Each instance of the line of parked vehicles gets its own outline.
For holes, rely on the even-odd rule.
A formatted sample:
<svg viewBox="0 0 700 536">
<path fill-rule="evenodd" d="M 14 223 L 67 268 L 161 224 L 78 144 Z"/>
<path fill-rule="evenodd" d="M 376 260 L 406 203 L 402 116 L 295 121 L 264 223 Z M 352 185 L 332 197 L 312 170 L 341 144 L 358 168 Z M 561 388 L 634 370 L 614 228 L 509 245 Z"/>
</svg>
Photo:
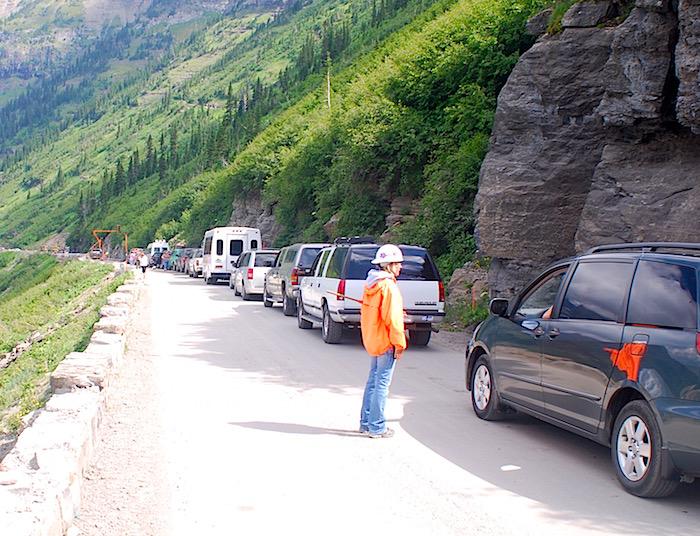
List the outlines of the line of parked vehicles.
<svg viewBox="0 0 700 536">
<path fill-rule="evenodd" d="M 519 411 L 610 447 L 615 474 L 626 491 L 645 498 L 670 495 L 682 481 L 691 482 L 700 474 L 700 244 L 644 243 L 597 247 L 580 256 L 554 263 L 512 300 L 494 299 L 490 305 L 491 316 L 475 330 L 466 350 L 465 381 L 475 414 L 483 420 L 497 420 Z M 259 229 L 227 227 L 206 231 L 201 250 L 182 251 L 181 270 L 210 284 L 223 280 L 243 300 L 262 299 L 266 309 L 281 303 L 283 315 L 295 317 L 300 330 L 320 324 L 324 342 L 338 344 L 345 328 L 359 328 L 363 284 L 379 245 L 368 237 L 339 238 L 332 243 L 298 243 L 279 249 L 263 249 Z M 405 261 L 398 282 L 404 299 L 406 323 L 412 346 L 426 346 L 444 318 L 445 289 L 430 253 L 422 247 L 401 245 Z"/>
</svg>

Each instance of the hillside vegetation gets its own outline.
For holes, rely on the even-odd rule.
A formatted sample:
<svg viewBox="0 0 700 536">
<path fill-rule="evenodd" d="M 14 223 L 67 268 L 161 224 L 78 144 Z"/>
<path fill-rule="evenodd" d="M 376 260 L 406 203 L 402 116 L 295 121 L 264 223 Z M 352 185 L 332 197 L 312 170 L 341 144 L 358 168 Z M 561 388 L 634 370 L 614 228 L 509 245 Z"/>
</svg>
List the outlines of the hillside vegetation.
<svg viewBox="0 0 700 536">
<path fill-rule="evenodd" d="M 38 112 L 53 118 L 51 131 L 41 130 L 41 119 L 5 135 L 14 148 L 0 166 L 0 241 L 9 244 L 33 244 L 55 233 L 68 232 L 73 248 L 87 248 L 90 228 L 123 225 L 134 243 L 145 244 L 156 235 L 197 245 L 205 228 L 229 222 L 233 200 L 259 196 L 273 208 L 282 230 L 275 243 L 359 233 L 382 234 L 392 200 L 400 196 L 412 201 L 416 215 L 391 232 L 394 238 L 428 246 L 437 257 L 444 276 L 466 261 L 473 251 L 472 202 L 476 191 L 479 167 L 486 151 L 497 95 L 521 52 L 532 44 L 524 29 L 526 19 L 546 4 L 545 0 L 410 0 L 350 1 L 319 0 L 289 4 L 283 11 L 272 10 L 212 18 L 205 28 L 186 26 L 180 32 L 140 33 L 131 26 L 103 38 L 120 45 L 100 47 L 101 69 L 80 74 L 87 100 L 70 96 Z M 161 60 L 135 65 L 146 42 Z M 331 81 L 329 110 L 326 74 Z"/>
<path fill-rule="evenodd" d="M 19 344 L 30 339 L 36 341 L 5 368 L 0 368 L 0 433 L 11 431 L 19 424 L 19 418 L 42 404 L 50 373 L 67 354 L 83 348 L 92 331 L 92 327 L 99 317 L 97 311 L 106 301 L 106 296 L 118 285 L 118 280 L 106 278 L 112 271 L 110 266 L 99 263 L 76 261 L 60 262 L 48 255 L 7 252 L 1 252 L 0 257 L 0 358 Z"/>
</svg>

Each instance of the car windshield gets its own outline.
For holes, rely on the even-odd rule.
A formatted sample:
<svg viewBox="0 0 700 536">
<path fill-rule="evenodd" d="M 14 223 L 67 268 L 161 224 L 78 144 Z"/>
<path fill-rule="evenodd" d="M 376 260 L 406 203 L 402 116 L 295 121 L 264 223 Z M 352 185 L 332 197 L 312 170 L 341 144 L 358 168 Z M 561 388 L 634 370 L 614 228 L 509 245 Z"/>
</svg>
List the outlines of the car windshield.
<svg viewBox="0 0 700 536">
<path fill-rule="evenodd" d="M 398 280 L 430 281 L 440 281 L 439 274 L 427 250 L 421 248 L 405 246 L 401 246 L 400 248 L 404 256 L 404 260 Z M 362 247 L 352 248 L 350 258 L 347 265 L 345 278 L 351 280 L 362 280 L 366 278 L 369 270 L 376 267 L 370 263 L 374 259 L 378 246 L 370 246 L 368 247 Z"/>
<path fill-rule="evenodd" d="M 275 264 L 277 257 L 278 253 L 256 253 L 254 265 L 256 267 L 271 267 Z"/>
</svg>

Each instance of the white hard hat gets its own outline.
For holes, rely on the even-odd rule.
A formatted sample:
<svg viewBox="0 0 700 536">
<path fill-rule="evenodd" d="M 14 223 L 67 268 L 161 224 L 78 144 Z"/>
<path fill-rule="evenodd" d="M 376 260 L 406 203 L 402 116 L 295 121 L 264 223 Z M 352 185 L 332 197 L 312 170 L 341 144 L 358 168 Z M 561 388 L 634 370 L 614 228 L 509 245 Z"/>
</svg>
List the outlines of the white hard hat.
<svg viewBox="0 0 700 536">
<path fill-rule="evenodd" d="M 403 255 L 401 251 L 397 246 L 391 244 L 387 244 L 382 246 L 377 250 L 375 258 L 371 262 L 376 265 L 381 264 L 403 262 Z"/>
</svg>

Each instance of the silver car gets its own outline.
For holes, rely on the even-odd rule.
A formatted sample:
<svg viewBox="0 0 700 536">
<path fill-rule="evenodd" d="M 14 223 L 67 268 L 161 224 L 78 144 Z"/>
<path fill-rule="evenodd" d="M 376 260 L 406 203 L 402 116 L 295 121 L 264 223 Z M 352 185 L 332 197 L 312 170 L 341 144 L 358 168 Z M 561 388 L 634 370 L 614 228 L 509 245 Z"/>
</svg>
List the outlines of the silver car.
<svg viewBox="0 0 700 536">
<path fill-rule="evenodd" d="M 264 289 L 265 275 L 275 264 L 280 250 L 257 250 L 255 251 L 248 251 L 241 254 L 235 264 L 235 268 L 228 285 L 234 290 L 236 296 L 242 296 L 245 301 L 249 300 L 256 296 L 262 296 Z"/>
</svg>

